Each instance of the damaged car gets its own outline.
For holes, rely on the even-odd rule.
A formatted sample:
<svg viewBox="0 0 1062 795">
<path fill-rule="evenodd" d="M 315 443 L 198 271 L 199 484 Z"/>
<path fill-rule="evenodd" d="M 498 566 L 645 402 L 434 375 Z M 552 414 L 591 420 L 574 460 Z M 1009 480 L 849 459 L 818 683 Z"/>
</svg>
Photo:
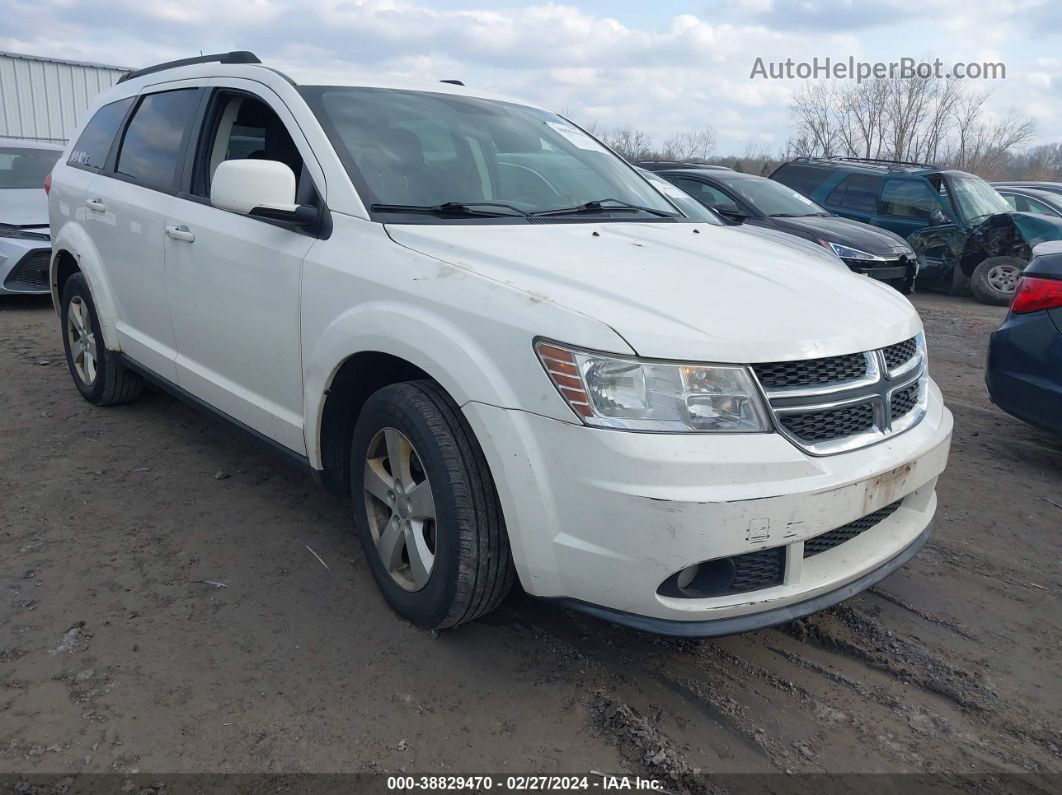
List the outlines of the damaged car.
<svg viewBox="0 0 1062 795">
<path fill-rule="evenodd" d="M 982 303 L 1008 305 L 1035 244 L 1062 239 L 1062 219 L 1014 210 L 992 186 L 975 175 L 955 170 L 943 170 L 924 164 L 856 158 L 803 158 L 784 163 L 770 177 L 800 192 L 837 214 L 887 229 L 907 239 L 921 261 L 917 285 L 958 295 L 968 289 Z"/>
</svg>

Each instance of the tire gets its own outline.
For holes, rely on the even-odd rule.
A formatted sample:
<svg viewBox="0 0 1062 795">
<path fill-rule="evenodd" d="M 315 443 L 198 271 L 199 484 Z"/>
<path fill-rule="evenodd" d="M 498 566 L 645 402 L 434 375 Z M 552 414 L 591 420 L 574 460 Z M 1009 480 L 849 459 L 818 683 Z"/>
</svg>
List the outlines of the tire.
<svg viewBox="0 0 1062 795">
<path fill-rule="evenodd" d="M 504 521 L 494 484 L 480 447 L 456 405 L 435 382 L 421 380 L 390 385 L 374 393 L 361 409 L 353 434 L 351 454 L 351 490 L 356 526 L 374 578 L 388 605 L 415 625 L 433 630 L 457 626 L 490 612 L 502 602 L 512 586 L 514 571 Z M 401 461 L 395 479 L 392 459 Z M 432 554 L 429 567 L 425 550 Z M 430 498 L 431 515 L 426 507 Z"/>
<path fill-rule="evenodd" d="M 66 281 L 61 298 L 60 323 L 67 363 L 75 385 L 85 400 L 97 406 L 110 406 L 132 401 L 142 393 L 144 383 L 140 376 L 125 367 L 116 353 L 106 349 L 97 313 L 86 281 L 81 273 L 75 273 Z"/>
<path fill-rule="evenodd" d="M 999 256 L 986 259 L 977 266 L 971 275 L 970 284 L 972 295 L 981 303 L 1005 306 L 1009 304 L 1015 292 L 1017 281 L 1027 264 L 1025 260 L 1011 256 Z"/>
</svg>

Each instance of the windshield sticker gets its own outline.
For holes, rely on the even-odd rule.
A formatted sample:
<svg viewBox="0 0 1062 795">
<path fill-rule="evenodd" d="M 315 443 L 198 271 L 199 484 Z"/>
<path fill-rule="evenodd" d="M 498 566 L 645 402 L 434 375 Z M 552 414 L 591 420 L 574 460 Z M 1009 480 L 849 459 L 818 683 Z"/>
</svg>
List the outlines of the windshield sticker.
<svg viewBox="0 0 1062 795">
<path fill-rule="evenodd" d="M 577 128 L 566 124 L 547 121 L 546 124 L 561 135 L 578 148 L 590 151 L 602 152 L 607 151 L 596 140 Z"/>
</svg>

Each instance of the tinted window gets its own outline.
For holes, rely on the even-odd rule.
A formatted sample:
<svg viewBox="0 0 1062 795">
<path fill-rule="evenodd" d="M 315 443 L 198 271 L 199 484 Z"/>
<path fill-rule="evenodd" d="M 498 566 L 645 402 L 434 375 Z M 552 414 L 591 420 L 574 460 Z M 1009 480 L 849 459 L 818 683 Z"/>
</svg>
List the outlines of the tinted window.
<svg viewBox="0 0 1062 795">
<path fill-rule="evenodd" d="M 826 199 L 826 203 L 836 206 L 860 212 L 872 213 L 876 211 L 878 195 L 881 188 L 881 180 L 876 177 L 856 174 L 848 176 L 838 184 Z"/>
<path fill-rule="evenodd" d="M 923 220 L 928 220 L 932 211 L 941 209 L 937 194 L 928 183 L 920 180 L 888 180 L 883 188 L 880 201 L 880 212 L 890 216 Z"/>
<path fill-rule="evenodd" d="M 688 178 L 674 177 L 673 182 L 706 206 L 714 209 L 735 212 L 741 212 L 734 200 L 710 185 Z"/>
<path fill-rule="evenodd" d="M 16 147 L 0 147 L 0 189 L 42 188 L 44 178 L 50 171 L 61 153 L 56 150 L 47 150 Z"/>
<path fill-rule="evenodd" d="M 830 172 L 820 168 L 789 163 L 781 166 L 772 174 L 771 178 L 805 195 L 809 195 L 823 183 Z"/>
<path fill-rule="evenodd" d="M 758 211 L 768 216 L 805 216 L 822 214 L 824 209 L 802 194 L 778 182 L 759 177 L 738 177 L 727 175 L 718 177 L 719 181 Z"/>
<path fill-rule="evenodd" d="M 126 129 L 116 168 L 117 172 L 152 187 L 169 188 L 173 186 L 179 153 L 185 130 L 198 100 L 198 89 L 183 89 L 163 93 L 147 95 L 141 101 Z"/>
<path fill-rule="evenodd" d="M 100 169 L 104 167 L 110 148 L 128 109 L 134 100 L 130 97 L 103 106 L 95 113 L 84 129 L 72 151 L 68 163 L 72 165 L 77 165 Z"/>
</svg>

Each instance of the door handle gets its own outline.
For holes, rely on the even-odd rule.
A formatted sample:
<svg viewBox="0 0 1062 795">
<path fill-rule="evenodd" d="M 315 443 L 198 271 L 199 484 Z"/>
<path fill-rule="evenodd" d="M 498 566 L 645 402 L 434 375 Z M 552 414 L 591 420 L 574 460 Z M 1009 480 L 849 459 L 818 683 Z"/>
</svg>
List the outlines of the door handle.
<svg viewBox="0 0 1062 795">
<path fill-rule="evenodd" d="M 189 242 L 194 242 L 195 238 L 195 234 L 189 230 L 186 226 L 166 226 L 165 229 L 167 235 L 174 239 Z"/>
<path fill-rule="evenodd" d="M 107 208 L 104 202 L 96 197 L 92 199 L 87 199 L 85 203 L 93 212 L 105 212 Z"/>
</svg>

